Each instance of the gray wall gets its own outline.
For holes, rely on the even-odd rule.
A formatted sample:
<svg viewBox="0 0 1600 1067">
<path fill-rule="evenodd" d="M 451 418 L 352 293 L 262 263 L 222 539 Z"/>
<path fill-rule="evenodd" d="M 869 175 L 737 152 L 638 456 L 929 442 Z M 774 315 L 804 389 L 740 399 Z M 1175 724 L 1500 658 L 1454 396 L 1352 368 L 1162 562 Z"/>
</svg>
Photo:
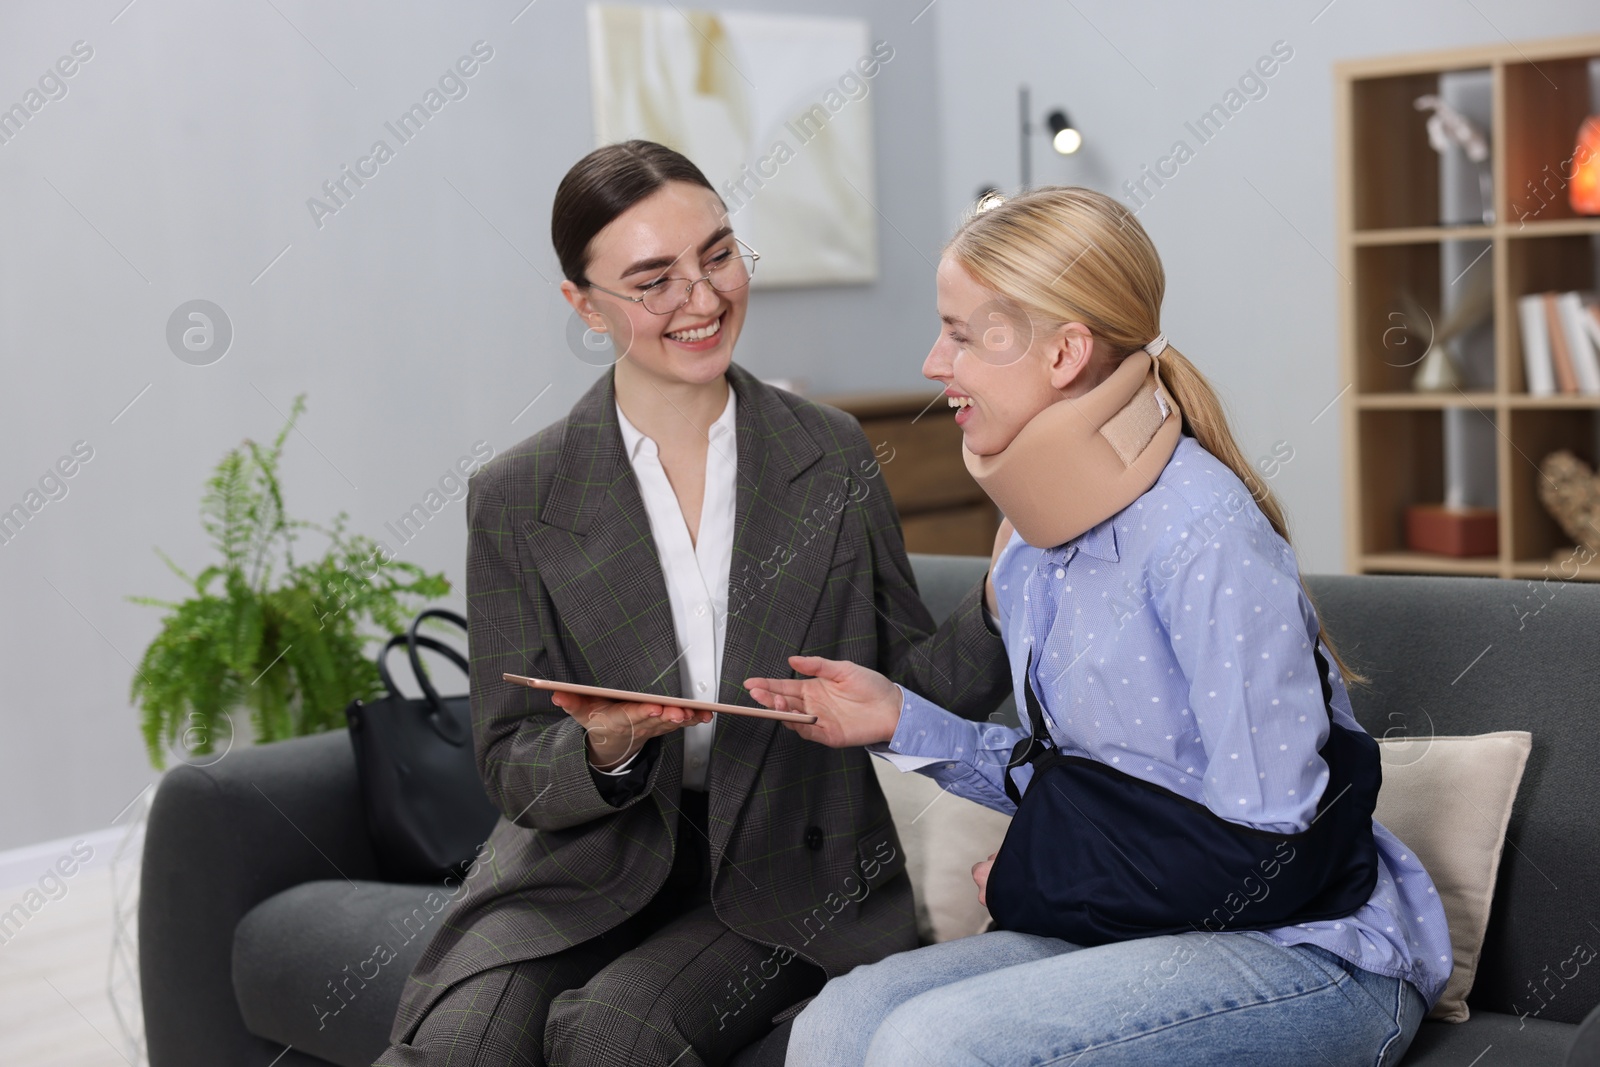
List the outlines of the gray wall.
<svg viewBox="0 0 1600 1067">
<path fill-rule="evenodd" d="M 346 509 L 352 529 L 378 536 L 479 439 L 501 450 L 559 415 L 596 374 L 568 353 L 548 236 L 549 200 L 563 170 L 592 146 L 582 6 L 574 0 L 434 5 L 213 4 L 114 0 L 110 5 L 7 6 L 0 20 L 0 107 L 17 100 L 79 39 L 95 54 L 0 152 L 0 193 L 9 209 L 0 270 L 0 507 L 19 500 L 57 458 L 87 440 L 95 456 L 0 554 L 5 743 L 0 746 L 0 849 L 106 826 L 151 779 L 126 687 L 159 613 L 124 601 L 125 594 L 183 595 L 151 547 L 195 568 L 208 561 L 195 504 L 215 459 L 244 435 L 270 436 L 296 392 L 309 391 L 311 408 L 289 449 L 285 474 L 291 513 L 319 521 Z M 1342 569 L 1338 409 L 1309 422 L 1337 393 L 1330 63 L 1337 58 L 1597 30 L 1592 3 L 1381 3 L 1218 4 L 925 0 L 742 1 L 739 8 L 861 14 L 897 54 L 872 84 L 883 278 L 876 286 L 756 293 L 738 359 L 763 375 L 805 377 L 815 391 L 919 386 L 917 367 L 934 333 L 932 267 L 940 243 L 980 182 L 1016 183 L 1015 84 L 1031 82 L 1038 111 L 1065 104 L 1089 138 L 1081 156 L 1062 161 L 1038 143 L 1036 180 L 1116 188 L 1157 156 L 1276 39 L 1289 40 L 1296 56 L 1141 214 L 1168 263 L 1167 331 L 1222 389 L 1249 455 L 1289 441 L 1296 455 L 1278 477 L 1306 570 Z M 455 100 L 319 230 L 304 204 L 480 38 L 496 51 Z M 237 331 L 230 352 L 211 367 L 186 366 L 167 349 L 164 328 L 174 308 L 197 297 L 222 305 Z M 459 607 L 464 535 L 459 502 L 437 517 L 401 554 L 452 578 Z"/>
<path fill-rule="evenodd" d="M 1271 457 L 1281 441 L 1294 453 L 1270 483 L 1289 513 L 1292 540 L 1303 571 L 1344 571 L 1341 403 L 1327 407 L 1340 393 L 1338 300 L 1346 284 L 1335 270 L 1335 177 L 1332 64 L 1343 59 L 1443 49 L 1600 31 L 1600 6 L 1589 0 L 1544 0 L 1538 3 L 1442 0 L 1333 0 L 1119 3 L 1108 0 L 1009 0 L 1000 19 L 995 4 L 973 0 L 939 0 L 940 101 L 945 143 L 946 218 L 953 219 L 982 184 L 1016 187 L 1018 176 L 1017 85 L 1031 86 L 1036 123 L 1052 108 L 1064 106 L 1086 139 L 1078 155 L 1061 158 L 1039 136 L 1034 151 L 1034 184 L 1088 185 L 1138 206 L 1121 188 L 1183 140 L 1199 144 L 1186 128 L 1281 39 L 1294 54 L 1266 83 L 1266 95 L 1247 103 L 1138 210 L 1163 258 L 1168 279 L 1162 326 L 1170 340 L 1208 376 L 1227 404 L 1235 434 L 1247 457 Z"/>
<path fill-rule="evenodd" d="M 159 611 L 125 602 L 125 594 L 184 595 L 152 546 L 195 570 L 210 560 L 196 510 L 204 480 L 221 453 L 247 435 L 270 438 L 297 392 L 310 392 L 310 408 L 288 448 L 285 478 L 292 515 L 322 521 L 346 509 L 352 530 L 379 536 L 480 439 L 502 450 L 560 415 L 597 375 L 566 348 L 567 305 L 544 279 L 560 279 L 548 238 L 550 200 L 562 172 L 593 146 L 583 5 L 569 0 L 438 5 L 152 2 L 9 6 L 0 15 L 0 106 L 10 106 L 81 39 L 94 53 L 0 150 L 0 188 L 9 221 L 0 256 L 0 505 L 18 502 L 57 458 L 85 440 L 94 456 L 0 553 L 1 673 L 0 849 L 106 826 L 152 778 L 127 693 L 133 666 L 156 631 Z M 789 3 L 766 0 L 742 8 L 861 15 L 896 54 L 869 86 L 876 127 L 882 278 L 875 286 L 756 292 L 737 358 L 759 374 L 805 377 L 816 391 L 916 386 L 934 315 L 928 264 L 941 232 L 933 18 L 910 23 L 898 1 Z M 495 52 L 452 100 L 319 230 L 305 201 L 365 153 L 395 118 L 480 38 Z M 236 329 L 231 351 L 210 367 L 180 363 L 164 339 L 169 314 L 196 297 L 220 304 Z M 460 607 L 465 535 L 461 503 L 452 503 L 400 554 L 450 577 Z"/>
</svg>

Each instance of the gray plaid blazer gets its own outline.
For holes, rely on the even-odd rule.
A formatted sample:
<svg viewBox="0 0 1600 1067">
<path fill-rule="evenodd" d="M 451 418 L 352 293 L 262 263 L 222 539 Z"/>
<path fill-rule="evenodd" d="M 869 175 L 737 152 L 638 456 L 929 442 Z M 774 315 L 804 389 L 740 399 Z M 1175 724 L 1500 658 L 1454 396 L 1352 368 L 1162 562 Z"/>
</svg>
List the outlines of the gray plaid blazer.
<svg viewBox="0 0 1600 1067">
<path fill-rule="evenodd" d="M 668 876 L 676 846 L 683 745 L 681 732 L 651 741 L 659 747 L 642 790 L 615 806 L 598 792 L 587 762 L 584 730 L 541 691 L 505 683 L 503 671 L 672 695 L 680 692 L 676 641 L 664 578 L 616 417 L 612 376 L 608 372 L 560 420 L 492 460 L 469 481 L 467 574 L 471 701 L 477 762 L 489 797 L 502 814 L 458 904 L 438 930 L 407 981 L 391 1036 L 402 1044 L 448 986 L 498 965 L 550 955 L 607 931 L 643 908 Z M 736 364 L 727 374 L 738 396 L 736 521 L 720 702 L 753 704 L 741 683 L 750 676 L 792 677 L 788 655 L 812 654 L 867 663 L 959 714 L 979 718 L 993 711 L 1010 687 L 1002 643 L 984 621 L 980 582 L 937 632 L 915 586 L 897 519 L 872 448 L 854 417 L 763 384 Z M 866 752 L 809 743 L 771 720 L 725 716 L 718 721 L 709 772 L 708 820 L 714 908 L 721 921 L 741 935 L 816 963 L 831 977 L 918 944 L 905 858 Z"/>
</svg>

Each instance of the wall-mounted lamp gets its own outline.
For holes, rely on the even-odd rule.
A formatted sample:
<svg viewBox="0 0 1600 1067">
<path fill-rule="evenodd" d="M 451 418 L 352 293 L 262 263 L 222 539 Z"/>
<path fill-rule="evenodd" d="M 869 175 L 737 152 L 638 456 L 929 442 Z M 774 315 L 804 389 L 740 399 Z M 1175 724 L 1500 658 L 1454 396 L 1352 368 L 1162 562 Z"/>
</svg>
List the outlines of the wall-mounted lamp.
<svg viewBox="0 0 1600 1067">
<path fill-rule="evenodd" d="M 1069 155 L 1077 151 L 1082 146 L 1082 134 L 1072 126 L 1065 112 L 1058 109 L 1049 114 L 1046 121 L 1052 136 L 1052 145 L 1059 154 Z"/>
<path fill-rule="evenodd" d="M 1079 150 L 1083 142 L 1082 134 L 1072 124 L 1064 110 L 1058 108 L 1046 115 L 1044 131 L 1037 131 L 1032 122 L 1029 88 L 1024 84 L 1019 88 L 1020 136 L 1020 166 L 1021 188 L 1026 189 L 1031 187 L 1031 141 L 1036 132 L 1048 132 L 1054 150 L 1063 155 L 1069 155 Z"/>
</svg>

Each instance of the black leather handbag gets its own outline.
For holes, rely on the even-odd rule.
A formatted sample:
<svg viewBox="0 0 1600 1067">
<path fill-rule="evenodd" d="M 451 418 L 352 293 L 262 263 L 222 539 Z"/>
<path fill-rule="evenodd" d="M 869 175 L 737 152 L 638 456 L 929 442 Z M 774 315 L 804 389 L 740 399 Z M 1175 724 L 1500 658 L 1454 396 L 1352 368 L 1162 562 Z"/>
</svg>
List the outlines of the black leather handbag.
<svg viewBox="0 0 1600 1067">
<path fill-rule="evenodd" d="M 1025 695 L 1032 734 L 1017 744 L 1005 773 L 1005 786 L 1018 808 L 987 879 L 986 902 L 998 928 L 1060 938 L 1083 947 L 1163 934 L 1264 929 L 1350 916 L 1369 900 L 1377 882 L 1378 865 L 1372 818 L 1382 778 L 1377 743 L 1366 733 L 1345 728 L 1330 717 L 1330 734 L 1320 751 L 1330 775 L 1309 828 L 1297 833 L 1273 833 L 1222 819 L 1204 805 L 1089 758 L 1065 755 L 1052 745 L 1040 704 L 1028 681 Z M 1025 762 L 1033 765 L 1033 778 L 1020 798 L 1009 771 Z M 1332 702 L 1327 663 L 1319 648 L 1314 654 L 1322 677 L 1325 708 Z"/>
<path fill-rule="evenodd" d="M 434 608 L 419 613 L 406 632 L 392 636 L 377 657 L 377 667 L 386 695 L 368 705 L 356 699 L 345 710 L 355 755 L 367 824 L 382 873 L 390 881 L 423 882 L 461 876 L 500 815 L 488 799 L 475 761 L 468 695 L 441 697 L 421 665 L 419 648 L 438 652 L 467 674 L 468 661 L 452 647 L 417 631 L 424 618 L 439 618 L 466 629 L 466 620 L 452 611 Z M 420 699 L 408 698 L 395 687 L 388 665 L 389 652 L 403 644 L 423 695 Z"/>
</svg>

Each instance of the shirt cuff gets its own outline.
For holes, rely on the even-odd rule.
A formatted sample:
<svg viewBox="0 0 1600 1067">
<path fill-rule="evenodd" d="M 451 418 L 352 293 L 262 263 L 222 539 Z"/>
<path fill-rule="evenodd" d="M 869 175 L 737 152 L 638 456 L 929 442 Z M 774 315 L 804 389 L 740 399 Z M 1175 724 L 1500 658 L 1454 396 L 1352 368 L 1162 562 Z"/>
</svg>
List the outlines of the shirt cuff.
<svg viewBox="0 0 1600 1067">
<path fill-rule="evenodd" d="M 925 751 L 938 749 L 937 742 L 929 744 L 928 718 L 938 718 L 942 710 L 925 699 L 897 684 L 901 694 L 901 708 L 899 721 L 894 735 L 889 742 L 866 746 L 868 751 L 885 760 L 902 772 L 911 772 L 936 764 L 954 762 L 949 755 L 923 755 L 918 750 L 919 741 Z"/>
<path fill-rule="evenodd" d="M 656 758 L 662 739 L 658 737 L 647 741 L 640 751 L 628 760 L 620 770 L 602 771 L 588 763 L 588 771 L 596 790 L 607 803 L 614 807 L 620 807 L 632 800 L 643 791 L 653 772 Z"/>
<path fill-rule="evenodd" d="M 992 633 L 998 636 L 1002 635 L 1000 620 L 994 613 L 989 610 L 985 603 L 983 609 L 985 619 Z"/>
<path fill-rule="evenodd" d="M 637 760 L 642 752 L 642 748 L 621 763 L 610 768 L 603 769 L 590 764 L 591 770 L 598 774 L 619 777 L 627 774 L 629 769 Z"/>
</svg>

